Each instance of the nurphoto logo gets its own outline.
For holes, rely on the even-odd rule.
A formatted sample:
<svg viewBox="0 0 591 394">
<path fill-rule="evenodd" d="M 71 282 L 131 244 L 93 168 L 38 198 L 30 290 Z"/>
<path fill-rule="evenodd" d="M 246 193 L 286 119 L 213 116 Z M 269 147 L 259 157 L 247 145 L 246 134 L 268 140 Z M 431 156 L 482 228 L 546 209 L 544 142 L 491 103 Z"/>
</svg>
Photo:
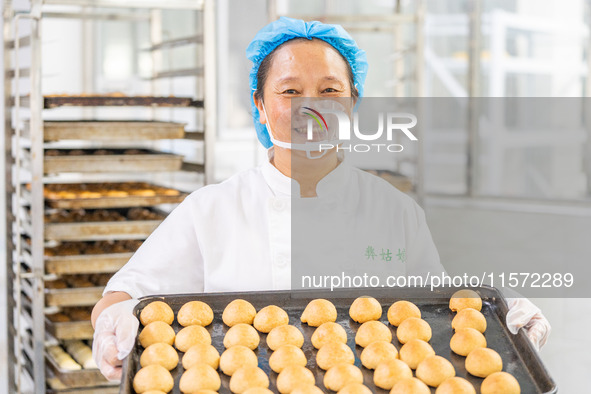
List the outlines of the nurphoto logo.
<svg viewBox="0 0 591 394">
<path fill-rule="evenodd" d="M 417 125 L 417 118 L 414 114 L 401 112 L 379 112 L 377 116 L 378 125 L 376 131 L 360 130 L 359 121 L 359 112 L 353 112 L 352 120 L 346 112 L 336 109 L 322 109 L 321 111 L 315 110 L 309 107 L 303 107 L 307 112 L 302 112 L 310 117 L 307 124 L 307 137 L 309 141 L 313 140 L 313 130 L 315 121 L 321 129 L 325 129 L 328 133 L 328 124 L 325 118 L 326 115 L 334 115 L 337 121 L 338 131 L 336 141 L 332 141 L 322 142 L 318 144 L 318 151 L 329 150 L 335 148 L 339 151 L 358 152 L 362 153 L 365 152 L 375 151 L 379 152 L 385 150 L 389 152 L 400 152 L 404 149 L 403 145 L 396 143 L 391 143 L 394 139 L 395 133 L 401 132 L 411 141 L 418 141 L 417 137 L 409 130 Z M 385 139 L 387 143 L 350 143 L 346 145 L 343 143 L 352 141 L 351 129 L 355 139 L 362 141 L 377 141 Z"/>
</svg>

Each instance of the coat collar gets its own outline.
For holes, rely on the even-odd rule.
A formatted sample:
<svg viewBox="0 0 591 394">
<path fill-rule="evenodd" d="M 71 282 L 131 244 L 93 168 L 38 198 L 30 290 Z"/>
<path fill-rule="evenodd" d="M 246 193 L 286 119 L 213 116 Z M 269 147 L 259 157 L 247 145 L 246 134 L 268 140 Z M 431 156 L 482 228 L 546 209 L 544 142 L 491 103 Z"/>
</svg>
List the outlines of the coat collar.
<svg viewBox="0 0 591 394">
<path fill-rule="evenodd" d="M 300 190 L 299 185 L 296 181 L 280 172 L 271 162 L 274 154 L 273 147 L 270 147 L 267 152 L 268 158 L 262 166 L 262 173 L 266 182 L 277 197 L 289 197 L 300 198 Z M 317 186 L 317 195 L 321 198 L 333 196 L 336 194 L 343 193 L 352 171 L 351 167 L 344 159 L 344 155 L 339 155 L 339 165 L 322 179 Z"/>
</svg>

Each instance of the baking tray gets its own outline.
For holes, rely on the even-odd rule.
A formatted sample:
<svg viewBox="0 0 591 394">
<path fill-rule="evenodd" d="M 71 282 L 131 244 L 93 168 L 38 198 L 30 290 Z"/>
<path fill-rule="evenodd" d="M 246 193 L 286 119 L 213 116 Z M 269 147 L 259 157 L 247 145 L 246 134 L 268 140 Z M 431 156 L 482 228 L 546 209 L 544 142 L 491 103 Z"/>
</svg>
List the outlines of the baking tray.
<svg viewBox="0 0 591 394">
<path fill-rule="evenodd" d="M 142 240 L 147 238 L 162 221 L 164 219 L 152 220 L 128 220 L 114 221 L 80 222 L 72 223 L 45 223 L 45 239 L 57 241 L 83 241 L 100 240 L 123 239 L 135 239 Z"/>
<path fill-rule="evenodd" d="M 180 203 L 189 194 L 179 191 L 179 194 L 174 196 L 165 195 L 145 196 L 138 196 L 130 195 L 123 197 L 76 198 L 69 199 L 49 198 L 45 198 L 46 204 L 52 208 L 69 209 L 92 208 L 112 208 L 135 207 L 142 207 L 163 204 L 171 204 Z M 135 185 L 142 188 L 154 188 L 161 187 L 152 184 L 132 182 L 125 182 L 123 183 L 109 183 L 109 185 L 116 186 L 120 184 Z M 25 197 L 29 190 L 23 190 L 23 194 Z M 81 186 L 87 186 L 93 184 L 81 184 Z"/>
<path fill-rule="evenodd" d="M 194 99 L 187 97 L 160 97 L 138 96 L 117 96 L 113 95 L 101 96 L 100 95 L 92 96 L 44 96 L 44 108 L 48 109 L 66 106 L 138 106 L 161 107 L 203 107 L 203 101 Z"/>
<path fill-rule="evenodd" d="M 57 339 L 64 340 L 77 339 L 84 340 L 93 338 L 94 329 L 92 327 L 91 321 L 79 321 L 57 322 L 53 322 L 46 317 L 45 319 L 47 331 L 54 337 Z"/>
<path fill-rule="evenodd" d="M 46 365 L 52 373 L 64 386 L 72 388 L 78 388 L 98 386 L 103 385 L 116 385 L 116 383 L 110 382 L 101 374 L 100 370 L 96 368 L 92 369 L 68 370 L 60 368 L 52 357 L 46 353 L 45 355 Z"/>
<path fill-rule="evenodd" d="M 127 263 L 133 254 L 132 251 L 127 253 L 116 253 L 96 254 L 65 256 L 55 256 L 45 257 L 45 269 L 47 273 L 60 274 L 81 274 L 104 273 L 114 273 Z"/>
<path fill-rule="evenodd" d="M 114 154 L 98 155 L 91 154 L 97 149 L 79 149 L 81 155 L 44 156 L 44 173 L 48 174 L 66 172 L 85 173 L 108 172 L 146 172 L 177 171 L 181 169 L 183 160 L 183 156 L 146 149 L 140 149 L 144 153 L 138 154 L 125 154 L 126 149 L 107 149 Z M 58 151 L 61 149 L 52 149 Z"/>
<path fill-rule="evenodd" d="M 348 334 L 348 344 L 353 350 L 356 357 L 355 364 L 363 371 L 365 384 L 375 393 L 385 394 L 389 391 L 376 388 L 373 383 L 373 372 L 362 367 L 359 357 L 363 349 L 354 343 L 355 332 L 360 325 L 350 319 L 348 313 L 349 307 L 355 298 L 364 295 L 374 296 L 381 302 L 383 309 L 382 320 L 392 331 L 394 344 L 399 350 L 402 345 L 396 339 L 396 328 L 388 324 L 386 312 L 392 303 L 402 299 L 414 302 L 421 310 L 422 316 L 433 328 L 433 336 L 430 342 L 437 354 L 450 360 L 456 369 L 456 375 L 465 378 L 471 382 L 478 391 L 482 380 L 467 373 L 464 366 L 465 358 L 451 352 L 449 344 L 453 331 L 450 325 L 454 315 L 449 309 L 449 298 L 458 288 L 444 288 L 431 292 L 421 289 L 394 288 L 390 289 L 371 288 L 373 289 L 345 289 L 331 292 L 327 290 L 311 291 L 283 291 L 240 293 L 218 293 L 144 297 L 134 309 L 137 317 L 143 307 L 155 300 L 162 300 L 168 303 L 176 314 L 183 304 L 192 300 L 201 300 L 209 304 L 214 311 L 214 322 L 207 328 L 212 337 L 212 343 L 221 354 L 224 349 L 222 342 L 228 327 L 221 322 L 222 311 L 228 303 L 235 299 L 241 298 L 249 301 L 258 309 L 271 304 L 277 305 L 288 311 L 290 323 L 298 328 L 303 332 L 305 339 L 303 350 L 308 360 L 307 366 L 316 376 L 316 385 L 325 390 L 323 383 L 324 371 L 317 367 L 315 361 L 316 351 L 311 344 L 310 339 L 315 329 L 300 322 L 301 313 L 309 301 L 316 298 L 325 298 L 331 300 L 337 308 L 338 314 L 337 322 L 343 326 Z M 488 326 L 485 334 L 490 347 L 498 351 L 503 360 L 503 370 L 513 374 L 520 383 L 522 394 L 545 393 L 557 393 L 557 388 L 522 329 L 517 335 L 511 335 L 504 324 L 507 311 L 507 305 L 498 290 L 488 287 L 475 288 L 483 299 L 483 313 L 486 317 Z M 139 368 L 139 358 L 142 348 L 138 341 L 132 353 L 124 360 L 122 381 L 120 393 L 129 394 L 134 392 L 132 387 L 133 377 Z M 271 352 L 266 343 L 266 334 L 261 334 L 261 342 L 257 351 L 259 366 L 270 376 L 270 389 L 277 393 L 275 382 L 278 375 L 271 371 L 267 361 Z M 176 383 L 172 393 L 180 393 L 178 385 L 183 369 L 180 363 L 172 372 Z M 229 393 L 229 377 L 220 372 L 222 384 L 219 393 Z M 173 327 L 177 333 L 180 327 L 175 320 Z"/>
<path fill-rule="evenodd" d="M 92 120 L 84 121 L 79 120 L 75 121 L 47 121 L 43 123 L 44 141 L 72 140 L 121 141 L 155 140 L 166 139 L 182 139 L 185 135 L 185 128 L 186 124 L 182 123 L 151 121 L 106 121 Z M 28 127 L 25 127 L 25 134 L 28 134 Z"/>
<path fill-rule="evenodd" d="M 60 289 L 45 289 L 45 302 L 47 306 L 93 306 L 102 298 L 103 286 L 95 286 L 93 287 L 70 288 Z"/>
</svg>

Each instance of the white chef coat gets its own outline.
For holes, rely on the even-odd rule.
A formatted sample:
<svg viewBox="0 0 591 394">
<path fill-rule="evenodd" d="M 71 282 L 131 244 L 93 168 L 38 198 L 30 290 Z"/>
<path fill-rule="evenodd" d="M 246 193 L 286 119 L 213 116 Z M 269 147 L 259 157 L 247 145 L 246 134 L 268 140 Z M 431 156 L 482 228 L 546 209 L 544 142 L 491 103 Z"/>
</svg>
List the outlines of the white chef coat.
<svg viewBox="0 0 591 394">
<path fill-rule="evenodd" d="M 292 203 L 315 213 L 316 227 L 322 227 L 322 214 L 339 208 L 339 223 L 327 223 L 322 240 L 326 252 L 333 254 L 337 248 L 345 260 L 351 248 L 341 248 L 337 244 L 354 244 L 359 254 L 351 261 L 361 261 L 369 247 L 375 247 L 373 261 L 384 248 L 399 256 L 388 263 L 398 267 L 398 272 L 424 273 L 428 271 L 442 271 L 438 254 L 428 229 L 423 211 L 414 200 L 380 178 L 350 166 L 345 160 L 317 184 L 317 198 L 300 198 L 297 183 L 277 170 L 269 161 L 258 167 L 238 173 L 222 183 L 203 187 L 189 195 L 160 225 L 141 246 L 125 266 L 120 269 L 109 281 L 104 292 L 123 291 L 136 298 L 148 295 L 211 292 L 282 290 L 291 289 L 291 258 L 307 252 L 301 248 L 292 252 L 291 224 Z M 346 226 L 356 242 L 343 241 L 329 228 Z M 367 237 L 377 220 L 388 224 L 381 227 L 377 237 Z M 317 259 L 323 256 L 303 256 Z M 268 154 L 272 158 L 272 147 Z"/>
</svg>

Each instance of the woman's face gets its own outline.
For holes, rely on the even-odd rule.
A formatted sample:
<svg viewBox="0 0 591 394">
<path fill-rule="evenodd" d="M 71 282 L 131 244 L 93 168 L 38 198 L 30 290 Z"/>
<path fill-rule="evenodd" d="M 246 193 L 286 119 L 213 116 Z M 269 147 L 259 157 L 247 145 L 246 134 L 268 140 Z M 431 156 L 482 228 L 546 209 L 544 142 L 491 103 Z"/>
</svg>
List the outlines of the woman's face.
<svg viewBox="0 0 591 394">
<path fill-rule="evenodd" d="M 274 53 L 263 90 L 264 111 L 263 103 L 255 98 L 255 102 L 260 114 L 260 122 L 264 125 L 268 123 L 276 140 L 292 142 L 291 123 L 291 98 L 327 98 L 351 97 L 351 90 L 346 62 L 338 52 L 329 44 L 321 40 L 298 39 L 285 44 Z"/>
</svg>

